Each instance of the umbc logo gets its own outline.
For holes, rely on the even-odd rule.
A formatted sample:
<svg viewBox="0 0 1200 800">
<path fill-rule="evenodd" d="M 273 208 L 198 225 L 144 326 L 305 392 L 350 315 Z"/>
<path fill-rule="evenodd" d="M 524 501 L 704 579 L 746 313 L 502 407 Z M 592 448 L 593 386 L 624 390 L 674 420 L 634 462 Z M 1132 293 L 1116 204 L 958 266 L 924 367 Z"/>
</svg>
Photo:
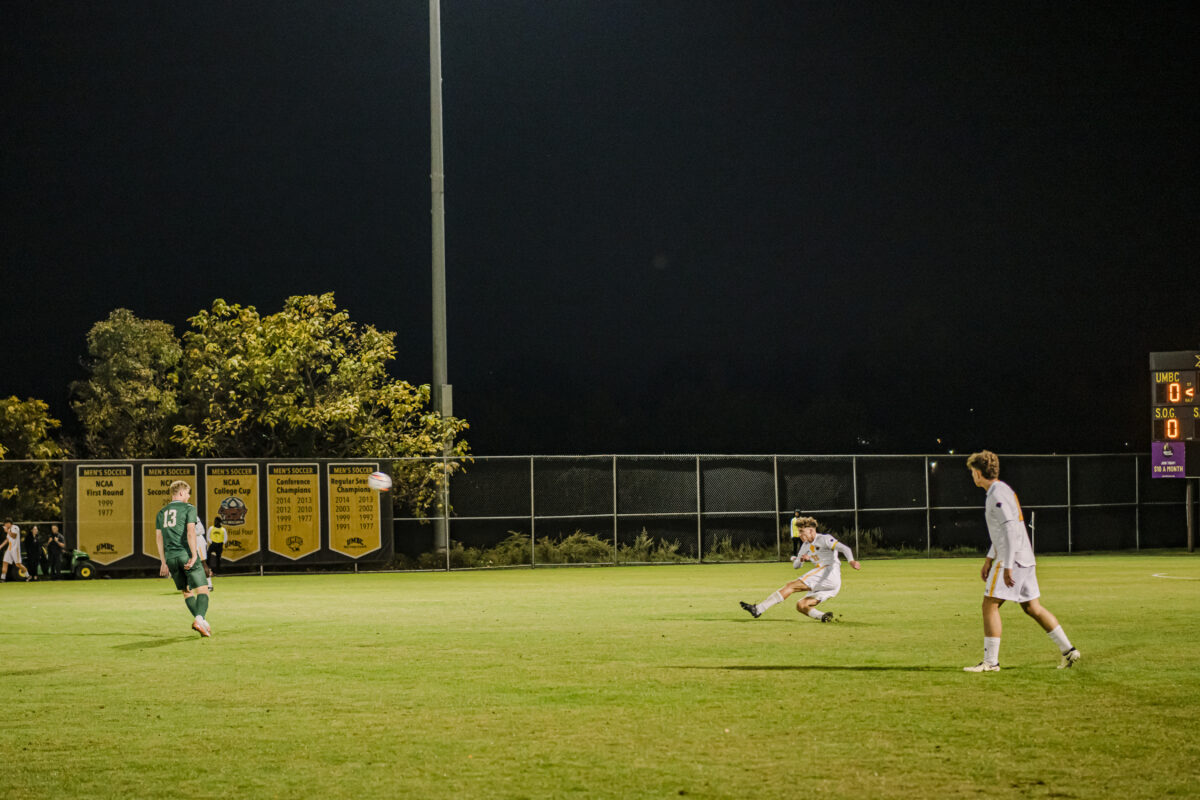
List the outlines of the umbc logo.
<svg viewBox="0 0 1200 800">
<path fill-rule="evenodd" d="M 104 542 L 96 545 L 94 553 L 116 554 L 116 546 L 110 543 Z"/>
<path fill-rule="evenodd" d="M 1169 442 L 1164 442 L 1162 448 L 1162 455 L 1169 458 L 1174 456 L 1174 451 Z"/>
<path fill-rule="evenodd" d="M 346 540 L 345 545 L 346 548 L 365 548 L 366 546 L 365 542 L 359 537 L 353 537 Z"/>
<path fill-rule="evenodd" d="M 245 546 L 241 541 L 236 539 L 231 539 L 225 543 L 224 549 L 231 551 L 245 551 Z"/>
<path fill-rule="evenodd" d="M 292 536 L 285 539 L 288 548 L 294 552 L 299 551 L 302 546 L 304 541 L 302 537 L 298 536 Z"/>
<path fill-rule="evenodd" d="M 240 498 L 236 496 L 230 496 L 221 502 L 219 508 L 219 514 L 222 518 L 224 524 L 230 526 L 241 526 L 245 524 L 245 517 L 248 510 L 244 501 Z"/>
</svg>

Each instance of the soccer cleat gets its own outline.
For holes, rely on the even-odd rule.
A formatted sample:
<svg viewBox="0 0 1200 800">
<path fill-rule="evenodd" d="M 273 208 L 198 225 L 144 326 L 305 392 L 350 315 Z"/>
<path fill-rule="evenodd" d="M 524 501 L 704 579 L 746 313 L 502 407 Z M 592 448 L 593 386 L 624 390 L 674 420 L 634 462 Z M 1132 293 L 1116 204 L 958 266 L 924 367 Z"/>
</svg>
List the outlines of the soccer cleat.
<svg viewBox="0 0 1200 800">
<path fill-rule="evenodd" d="M 193 622 L 192 628 L 198 632 L 201 636 L 206 638 L 211 636 L 211 628 L 206 621 L 197 620 Z"/>
<path fill-rule="evenodd" d="M 741 601 L 740 602 L 740 606 L 749 613 L 750 613 L 752 617 L 757 618 L 761 615 L 756 605 Z"/>
<path fill-rule="evenodd" d="M 963 668 L 965 672 L 979 673 L 984 672 L 997 672 L 1001 670 L 999 664 L 991 664 L 985 661 L 982 661 L 973 666 Z"/>
<path fill-rule="evenodd" d="M 820 622 L 824 623 L 828 623 L 834 621 L 834 616 L 831 612 L 827 612 L 822 615 Z"/>
<path fill-rule="evenodd" d="M 1062 669 L 1070 668 L 1080 659 L 1081 654 L 1076 648 L 1072 647 L 1069 651 L 1063 654 L 1057 668 Z"/>
</svg>

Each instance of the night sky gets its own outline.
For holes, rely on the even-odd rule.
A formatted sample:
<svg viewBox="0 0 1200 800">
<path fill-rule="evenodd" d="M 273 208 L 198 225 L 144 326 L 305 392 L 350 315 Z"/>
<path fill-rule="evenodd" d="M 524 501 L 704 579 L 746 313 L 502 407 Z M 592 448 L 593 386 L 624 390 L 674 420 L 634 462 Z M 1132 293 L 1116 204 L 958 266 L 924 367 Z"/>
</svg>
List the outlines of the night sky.
<svg viewBox="0 0 1200 800">
<path fill-rule="evenodd" d="M 449 377 L 475 453 L 749 453 L 1110 452 L 1146 449 L 1149 437 L 1147 352 L 1200 347 L 1199 5 L 1189 2 L 1111 4 L 802 2 L 797 0 L 443 0 Z M 431 380 L 428 3 L 422 2 L 38 3 L 7 7 L 1 28 L 4 342 L 0 347 L 0 396 L 42 397 L 71 430 L 67 383 L 81 378 L 86 331 L 118 306 L 177 326 L 218 297 L 276 312 L 287 295 L 333 291 L 355 320 L 398 332 L 395 376 L 419 384 Z"/>
</svg>

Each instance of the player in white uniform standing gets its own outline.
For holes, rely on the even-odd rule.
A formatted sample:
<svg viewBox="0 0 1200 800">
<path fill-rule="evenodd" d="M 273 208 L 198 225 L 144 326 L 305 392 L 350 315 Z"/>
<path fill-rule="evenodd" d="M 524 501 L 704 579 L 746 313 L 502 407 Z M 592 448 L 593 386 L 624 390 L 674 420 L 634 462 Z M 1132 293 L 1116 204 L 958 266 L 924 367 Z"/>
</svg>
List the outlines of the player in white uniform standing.
<svg viewBox="0 0 1200 800">
<path fill-rule="evenodd" d="M 14 567 L 14 571 L 27 581 L 32 580 L 22 562 L 20 544 L 20 528 L 7 519 L 3 525 L 5 536 L 0 545 L 5 547 L 2 565 L 0 569 L 0 582 L 6 582 L 8 578 L 8 570 L 11 563 Z"/>
<path fill-rule="evenodd" d="M 207 562 L 208 540 L 208 535 L 201 521 L 198 518 L 195 524 L 195 536 L 197 555 L 200 563 L 205 571 L 207 583 L 211 593 L 213 588 L 212 579 L 212 572 Z"/>
<path fill-rule="evenodd" d="M 967 464 L 976 485 L 986 490 L 985 513 L 991 545 L 981 571 L 985 586 L 982 608 L 984 631 L 984 657 L 981 663 L 963 669 L 969 672 L 992 672 L 1000 670 L 998 656 L 1002 626 L 999 610 L 1005 601 L 1012 600 L 1020 604 L 1025 613 L 1037 621 L 1060 650 L 1062 656 L 1058 669 L 1069 668 L 1081 657 L 1079 651 L 1073 647 L 1054 615 L 1040 604 L 1035 559 L 1017 496 L 1010 486 L 998 479 L 999 460 L 995 453 L 985 450 L 969 456 Z"/>
<path fill-rule="evenodd" d="M 854 559 L 851 549 L 828 534 L 817 534 L 817 520 L 812 517 L 800 517 L 792 521 L 793 525 L 799 528 L 801 542 L 798 555 L 792 559 L 793 567 L 797 569 L 804 563 L 817 563 L 816 567 L 810 570 L 798 579 L 789 582 L 758 604 L 740 602 L 741 607 L 756 618 L 798 590 L 808 593 L 797 602 L 797 611 L 817 621 L 828 622 L 833 621 L 833 614 L 816 610 L 818 604 L 837 595 L 841 585 L 839 552 L 855 570 L 861 569 L 860 563 Z"/>
</svg>

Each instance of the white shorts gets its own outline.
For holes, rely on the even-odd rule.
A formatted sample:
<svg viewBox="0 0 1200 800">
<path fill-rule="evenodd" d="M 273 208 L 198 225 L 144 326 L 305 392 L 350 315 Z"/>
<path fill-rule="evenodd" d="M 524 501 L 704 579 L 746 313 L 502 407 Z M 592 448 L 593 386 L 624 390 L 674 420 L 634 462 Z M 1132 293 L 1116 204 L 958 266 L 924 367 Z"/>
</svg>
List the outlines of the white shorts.
<svg viewBox="0 0 1200 800">
<path fill-rule="evenodd" d="M 818 602 L 833 598 L 840 592 L 841 578 L 839 569 L 832 567 L 819 567 L 804 574 L 799 580 L 803 581 L 810 589 L 806 597 L 812 597 Z"/>
<path fill-rule="evenodd" d="M 5 551 L 3 559 L 4 563 L 14 564 L 18 565 L 22 563 L 19 550 L 9 546 Z"/>
<path fill-rule="evenodd" d="M 1035 566 L 1018 566 L 1011 569 L 1011 574 L 1015 584 L 1011 587 L 1006 585 L 1003 575 L 1003 565 L 995 560 L 985 582 L 985 596 L 998 599 L 1023 603 L 1036 599 L 1040 596 Z"/>
</svg>

